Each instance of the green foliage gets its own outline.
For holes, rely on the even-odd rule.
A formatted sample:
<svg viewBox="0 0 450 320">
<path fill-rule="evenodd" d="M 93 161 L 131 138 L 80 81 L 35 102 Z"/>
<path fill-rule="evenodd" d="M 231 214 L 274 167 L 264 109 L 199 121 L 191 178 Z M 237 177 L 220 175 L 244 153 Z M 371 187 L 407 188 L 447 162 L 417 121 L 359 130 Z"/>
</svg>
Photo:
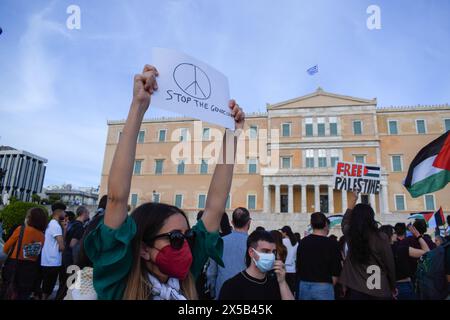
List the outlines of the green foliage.
<svg viewBox="0 0 450 320">
<path fill-rule="evenodd" d="M 49 204 L 53 204 L 57 202 L 60 202 L 61 201 L 61 197 L 58 195 L 52 195 L 54 194 L 50 195 L 48 200 L 49 202 Z"/>
<path fill-rule="evenodd" d="M 33 203 L 37 203 L 39 204 L 41 200 L 40 196 L 37 194 L 32 194 L 32 201 Z"/>
<path fill-rule="evenodd" d="M 22 202 L 20 201 L 16 201 L 11 203 L 7 206 L 1 211 L 1 217 L 3 221 L 3 227 L 6 233 L 9 233 L 10 229 L 18 224 L 22 224 L 25 219 L 27 211 L 32 208 L 37 207 L 42 208 L 47 214 L 48 212 L 44 206 L 33 203 Z"/>
</svg>

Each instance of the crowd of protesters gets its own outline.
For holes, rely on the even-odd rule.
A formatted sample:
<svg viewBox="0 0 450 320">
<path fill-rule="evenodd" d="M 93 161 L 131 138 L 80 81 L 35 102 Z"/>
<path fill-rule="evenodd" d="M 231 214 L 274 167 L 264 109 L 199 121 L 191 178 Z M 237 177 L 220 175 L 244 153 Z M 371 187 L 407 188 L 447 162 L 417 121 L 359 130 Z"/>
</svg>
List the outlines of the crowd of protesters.
<svg viewBox="0 0 450 320">
<path fill-rule="evenodd" d="M 287 225 L 279 230 L 266 230 L 261 225 L 249 234 L 252 221 L 249 211 L 242 207 L 234 209 L 230 225 L 225 209 L 232 181 L 234 165 L 230 163 L 218 163 L 214 169 L 207 196 L 205 209 L 198 214 L 196 224 L 191 227 L 185 212 L 176 206 L 160 203 L 144 203 L 130 212 L 128 204 L 138 134 L 143 117 L 149 106 L 152 94 L 157 88 L 158 71 L 152 66 L 146 65 L 142 73 L 135 76 L 132 101 L 126 122 L 112 161 L 108 183 L 108 194 L 101 199 L 98 210 L 89 222 L 89 211 L 84 207 L 78 207 L 75 213 L 69 212 L 61 202 L 52 206 L 50 223 L 43 209 L 35 208 L 28 211 L 25 222 L 13 229 L 4 246 L 4 252 L 9 255 L 2 269 L 2 297 L 8 299 L 76 299 L 177 300 L 212 299 L 223 300 L 332 300 L 336 299 L 365 300 L 395 299 L 402 300 L 425 298 L 421 291 L 424 271 L 420 258 L 442 259 L 442 269 L 437 268 L 433 279 L 440 276 L 442 286 L 436 289 L 443 299 L 447 296 L 450 278 L 450 250 L 448 235 L 436 238 L 435 244 L 426 233 L 427 227 L 423 220 L 416 220 L 413 225 L 378 226 L 373 209 L 367 204 L 356 204 L 359 194 L 353 193 L 342 222 L 342 238 L 330 234 L 330 222 L 324 213 L 316 212 L 311 215 L 312 232 L 302 238 Z M 230 100 L 229 109 L 235 121 L 235 133 L 225 133 L 221 151 L 221 159 L 234 158 L 237 140 L 245 121 L 244 113 L 235 101 Z M 75 286 L 70 282 L 70 266 L 77 266 Z"/>
</svg>

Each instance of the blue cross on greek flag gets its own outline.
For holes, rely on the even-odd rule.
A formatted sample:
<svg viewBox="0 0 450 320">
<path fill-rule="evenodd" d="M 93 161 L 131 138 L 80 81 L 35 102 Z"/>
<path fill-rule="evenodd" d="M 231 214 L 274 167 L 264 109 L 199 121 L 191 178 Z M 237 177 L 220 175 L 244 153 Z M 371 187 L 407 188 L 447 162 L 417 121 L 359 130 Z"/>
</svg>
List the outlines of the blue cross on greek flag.
<svg viewBox="0 0 450 320">
<path fill-rule="evenodd" d="M 316 65 L 308 69 L 307 70 L 307 71 L 309 75 L 313 75 L 317 73 L 318 73 L 318 65 Z"/>
</svg>

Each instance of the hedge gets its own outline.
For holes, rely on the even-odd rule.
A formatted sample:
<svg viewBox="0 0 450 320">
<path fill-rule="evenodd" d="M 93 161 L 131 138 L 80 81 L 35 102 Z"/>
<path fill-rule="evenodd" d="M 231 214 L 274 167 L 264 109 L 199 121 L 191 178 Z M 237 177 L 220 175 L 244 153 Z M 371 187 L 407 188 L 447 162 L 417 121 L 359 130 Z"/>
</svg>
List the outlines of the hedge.
<svg viewBox="0 0 450 320">
<path fill-rule="evenodd" d="M 42 208 L 48 215 L 48 212 L 45 206 L 39 205 L 34 203 L 30 203 L 26 202 L 17 201 L 10 204 L 3 209 L 0 213 L 1 217 L 3 221 L 3 228 L 7 234 L 9 233 L 11 228 L 15 226 L 24 222 L 26 215 L 27 211 L 32 208 L 37 207 Z"/>
</svg>

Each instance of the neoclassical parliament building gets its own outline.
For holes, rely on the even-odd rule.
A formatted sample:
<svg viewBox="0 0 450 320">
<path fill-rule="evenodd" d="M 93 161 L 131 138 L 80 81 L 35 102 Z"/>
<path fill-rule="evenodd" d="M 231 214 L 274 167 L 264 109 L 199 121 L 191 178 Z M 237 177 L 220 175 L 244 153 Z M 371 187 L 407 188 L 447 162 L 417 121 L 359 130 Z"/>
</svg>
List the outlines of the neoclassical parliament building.
<svg viewBox="0 0 450 320">
<path fill-rule="evenodd" d="M 318 88 L 316 92 L 286 101 L 267 105 L 265 113 L 247 114 L 244 134 L 240 137 L 247 147 L 238 152 L 240 160 L 235 167 L 233 182 L 227 204 L 228 213 L 238 206 L 248 207 L 256 223 L 272 228 L 277 228 L 289 223 L 299 230 L 304 228 L 308 220 L 308 214 L 317 211 L 332 214 L 339 214 L 345 211 L 349 194 L 335 189 L 333 177 L 335 162 L 342 161 L 371 164 L 381 166 L 381 189 L 378 195 L 360 195 L 359 201 L 370 203 L 375 210 L 379 221 L 387 221 L 406 217 L 410 212 L 432 211 L 441 206 L 446 214 L 450 209 L 449 187 L 435 193 L 412 199 L 402 184 L 410 163 L 421 148 L 450 129 L 450 105 L 437 105 L 390 107 L 378 106 L 376 99 L 365 99 L 331 93 Z M 224 130 L 216 126 L 189 118 L 180 117 L 143 120 L 139 133 L 130 198 L 131 207 L 150 201 L 158 201 L 176 205 L 193 215 L 205 206 L 206 196 L 214 167 L 207 156 L 197 155 L 177 158 L 173 151 L 182 143 L 201 146 L 205 151 L 214 141 L 214 132 Z M 102 172 L 100 194 L 106 193 L 108 176 L 112 158 L 124 125 L 123 121 L 108 121 L 108 132 Z M 264 160 L 266 153 L 272 158 L 271 166 Z M 260 146 L 256 152 L 252 151 L 251 144 Z M 200 135 L 193 133 L 200 128 Z"/>
</svg>

